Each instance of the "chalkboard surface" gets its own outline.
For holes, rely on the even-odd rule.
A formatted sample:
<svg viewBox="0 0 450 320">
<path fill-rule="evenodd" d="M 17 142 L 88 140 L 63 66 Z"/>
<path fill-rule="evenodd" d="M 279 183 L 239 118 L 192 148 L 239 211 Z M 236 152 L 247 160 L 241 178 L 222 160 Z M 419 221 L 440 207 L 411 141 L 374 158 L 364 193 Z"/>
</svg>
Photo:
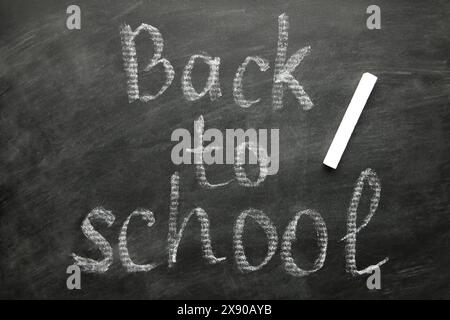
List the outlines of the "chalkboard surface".
<svg viewBox="0 0 450 320">
<path fill-rule="evenodd" d="M 37 298 L 238 299 L 450 298 L 449 148 L 450 56 L 450 2 L 444 0 L 418 1 L 376 1 L 381 10 L 381 30 L 369 30 L 366 24 L 368 0 L 249 1 L 132 1 L 2 1 L 0 5 L 0 298 Z M 171 133 L 178 128 L 192 129 L 201 114 L 207 127 L 220 129 L 279 128 L 279 171 L 256 188 L 245 188 L 235 182 L 209 191 L 196 182 L 194 165 L 175 165 L 171 160 Z M 129 102 L 122 50 L 120 27 L 126 24 L 134 30 L 143 23 L 158 28 L 164 40 L 163 58 L 169 59 L 175 73 L 171 86 L 155 100 Z M 283 233 L 298 210 L 315 209 L 325 221 L 329 239 L 323 268 L 304 277 L 294 277 L 284 270 L 280 250 Z M 345 271 L 345 241 L 348 211 L 356 179 L 367 167 L 376 172 L 382 186 L 379 207 L 368 225 L 358 233 L 356 260 L 359 269 L 389 258 L 381 267 L 381 290 L 369 290 L 366 285 L 367 275 L 353 276 Z M 250 208 L 261 210 L 274 223 L 279 239 L 277 252 L 262 269 L 244 274 L 237 267 L 233 251 L 234 224 L 241 212 Z M 310 45 L 310 51 L 293 73 L 315 106 L 305 111 L 289 89 L 285 89 L 282 109 L 272 108 L 272 90 L 279 29 L 278 19 L 283 13 L 290 18 L 287 57 Z M 186 227 L 178 249 L 176 265 L 168 267 L 168 225 L 172 174 L 178 171 L 180 180 L 179 223 L 195 207 L 201 207 L 209 216 L 212 247 L 217 257 L 226 257 L 225 261 L 210 266 L 202 255 L 200 225 L 194 216 Z M 92 223 L 113 248 L 113 262 L 105 273 L 81 273 L 81 290 L 68 290 L 66 268 L 74 263 L 73 254 L 97 260 L 104 258 L 96 245 L 83 235 L 81 225 L 90 211 L 100 207 L 110 210 L 116 219 L 110 227 L 103 223 Z M 336 171 L 321 165 L 358 82 L 365 71 L 379 77 Z M 181 78 L 191 55 L 203 53 L 220 58 L 220 85 L 222 96 L 212 102 L 208 94 L 195 101 L 188 101 L 183 94 Z M 301 218 L 291 250 L 297 265 L 310 270 L 319 252 L 312 220 Z M 165 82 L 162 65 L 149 72 L 140 70 L 155 52 L 151 37 L 144 33 L 136 38 L 140 89 L 155 94 Z M 138 207 L 153 211 L 155 222 L 150 228 L 141 218 L 133 218 L 128 225 L 128 251 L 135 264 L 159 264 L 149 272 L 127 272 L 119 258 L 119 235 L 126 218 Z M 259 265 L 268 251 L 266 235 L 255 222 L 248 219 L 242 240 L 249 263 Z M 258 56 L 268 60 L 270 68 L 262 73 L 254 63 L 248 65 L 243 84 L 247 98 L 261 100 L 247 109 L 236 104 L 233 97 L 233 80 L 237 70 L 247 56 Z M 233 165 L 214 165 L 206 167 L 211 184 L 233 179 Z M 68 30 L 66 8 L 74 3 L 81 8 L 81 29 Z M 208 75 L 208 66 L 197 61 L 193 74 L 194 87 L 200 91 Z M 370 189 L 366 184 L 359 206 L 357 225 L 369 214 Z"/>
</svg>

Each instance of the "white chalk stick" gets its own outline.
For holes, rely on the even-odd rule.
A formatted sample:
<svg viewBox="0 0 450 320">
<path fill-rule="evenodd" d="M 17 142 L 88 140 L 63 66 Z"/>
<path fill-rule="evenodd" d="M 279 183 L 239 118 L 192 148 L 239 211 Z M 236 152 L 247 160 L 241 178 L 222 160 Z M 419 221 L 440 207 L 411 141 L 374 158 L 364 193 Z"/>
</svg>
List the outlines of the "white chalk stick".
<svg viewBox="0 0 450 320">
<path fill-rule="evenodd" d="M 356 89 L 349 105 L 346 111 L 323 162 L 327 166 L 336 169 L 353 131 L 362 112 L 366 103 L 377 80 L 377 77 L 369 73 L 364 73 Z"/>
</svg>

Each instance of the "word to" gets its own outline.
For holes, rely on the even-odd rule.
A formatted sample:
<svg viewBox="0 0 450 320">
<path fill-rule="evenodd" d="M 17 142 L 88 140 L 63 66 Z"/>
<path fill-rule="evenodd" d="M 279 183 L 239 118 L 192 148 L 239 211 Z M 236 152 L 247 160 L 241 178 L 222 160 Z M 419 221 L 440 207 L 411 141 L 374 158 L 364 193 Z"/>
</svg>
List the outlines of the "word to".
<svg viewBox="0 0 450 320">
<path fill-rule="evenodd" d="M 240 166 L 246 163 L 245 154 L 246 148 L 250 150 L 248 164 L 261 164 L 261 171 L 263 175 L 274 175 L 278 172 L 279 166 L 279 129 L 270 129 L 271 141 L 270 147 L 271 151 L 270 157 L 268 154 L 268 129 L 262 129 L 257 130 L 253 129 L 226 129 L 226 155 L 224 160 L 223 134 L 217 129 L 211 128 L 204 131 L 204 120 L 201 115 L 194 123 L 194 128 L 193 147 L 192 149 L 191 134 L 187 129 L 181 128 L 174 130 L 171 136 L 171 141 L 180 141 L 173 148 L 171 154 L 172 162 L 177 165 L 182 164 L 192 164 L 192 153 L 194 157 L 193 163 L 197 165 L 200 170 L 204 170 L 203 164 L 236 164 L 237 172 L 239 172 Z M 212 141 L 205 147 L 202 146 L 204 141 Z"/>
</svg>

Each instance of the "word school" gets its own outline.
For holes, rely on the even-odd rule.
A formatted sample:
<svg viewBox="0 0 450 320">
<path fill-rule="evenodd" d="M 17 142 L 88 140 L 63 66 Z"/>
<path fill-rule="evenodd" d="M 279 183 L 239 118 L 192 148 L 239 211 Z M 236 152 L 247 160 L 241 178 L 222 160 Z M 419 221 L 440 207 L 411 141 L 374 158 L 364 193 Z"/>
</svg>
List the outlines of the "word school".
<svg viewBox="0 0 450 320">
<path fill-rule="evenodd" d="M 319 212 L 308 209 L 296 213 L 286 228 L 282 237 L 281 250 L 280 256 L 285 272 L 296 277 L 302 277 L 307 276 L 321 269 L 325 263 L 328 241 L 327 225 Z M 279 239 L 276 227 L 271 220 L 263 211 L 253 208 L 249 208 L 238 215 L 233 228 L 233 245 L 234 257 L 238 270 L 244 273 L 253 272 L 261 269 L 271 260 L 278 248 Z M 380 200 L 381 186 L 376 173 L 370 169 L 366 169 L 361 174 L 356 182 L 347 215 L 347 234 L 341 239 L 346 241 L 345 249 L 346 271 L 355 276 L 370 273 L 389 260 L 388 258 L 359 271 L 356 265 L 356 242 L 357 234 L 367 226 L 377 209 Z M 203 258 L 210 264 L 216 264 L 225 261 L 227 257 L 217 257 L 213 251 L 210 230 L 210 222 L 207 212 L 201 208 L 195 208 L 183 219 L 180 227 L 178 227 L 178 212 L 180 193 L 180 177 L 176 171 L 171 178 L 171 186 L 167 250 L 168 256 L 168 268 L 173 267 L 176 263 L 177 251 L 185 229 L 191 219 L 194 215 L 200 224 L 200 236 Z M 94 227 L 92 223 L 94 220 L 105 223 L 110 228 L 115 221 L 115 216 L 108 210 L 100 207 L 92 210 L 86 217 L 82 223 L 81 229 L 84 235 L 98 247 L 104 258 L 99 261 L 73 254 L 75 262 L 84 272 L 103 273 L 108 270 L 113 261 L 113 249 L 111 245 Z M 319 253 L 312 268 L 307 270 L 303 269 L 296 264 L 292 252 L 292 245 L 296 239 L 297 226 L 302 215 L 312 219 L 316 234 Z M 148 272 L 161 264 L 161 262 L 142 265 L 135 264 L 130 257 L 127 242 L 128 224 L 133 217 L 141 217 L 151 228 L 155 222 L 154 214 L 148 209 L 137 209 L 130 214 L 123 224 L 119 236 L 119 258 L 126 272 Z M 245 225 L 248 219 L 253 219 L 266 234 L 268 250 L 266 256 L 259 265 L 251 265 L 246 256 L 243 242 Z M 361 225 L 357 226 L 357 212 L 360 199 L 366 182 L 372 190 L 369 213 L 363 220 Z M 204 188 L 202 181 L 197 177 L 198 184 Z M 243 179 L 239 175 L 235 179 Z"/>
</svg>

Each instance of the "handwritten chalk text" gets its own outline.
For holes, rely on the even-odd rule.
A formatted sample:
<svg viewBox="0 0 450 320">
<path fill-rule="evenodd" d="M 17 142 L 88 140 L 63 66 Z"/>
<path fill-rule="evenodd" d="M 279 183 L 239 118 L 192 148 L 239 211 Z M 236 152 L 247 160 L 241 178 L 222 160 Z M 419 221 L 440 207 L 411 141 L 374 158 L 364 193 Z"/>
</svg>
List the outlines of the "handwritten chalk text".
<svg viewBox="0 0 450 320">
<path fill-rule="evenodd" d="M 171 85 L 175 76 L 174 68 L 168 59 L 163 57 L 164 41 L 161 33 L 156 27 L 146 24 L 141 24 L 134 32 L 129 25 L 123 24 L 120 29 L 124 67 L 127 79 L 127 91 L 129 103 L 139 100 L 145 102 L 159 98 Z M 274 73 L 273 77 L 272 104 L 274 110 L 281 109 L 283 105 L 283 98 L 286 85 L 305 111 L 312 108 L 313 104 L 303 87 L 292 74 L 312 49 L 308 46 L 300 49 L 287 59 L 289 20 L 287 14 L 283 14 L 278 17 L 278 27 L 279 31 Z M 184 69 L 181 80 L 183 95 L 187 101 L 197 101 L 207 94 L 212 102 L 218 99 L 222 96 L 220 85 L 219 72 L 221 60 L 219 57 L 212 57 L 206 53 L 199 53 L 191 56 Z M 156 94 L 142 93 L 139 86 L 138 75 L 138 60 L 135 39 L 142 31 L 150 34 L 154 47 L 153 56 L 148 64 L 143 68 L 143 72 L 150 72 L 156 65 L 163 65 L 165 78 L 164 84 Z M 250 56 L 245 58 L 243 62 L 238 68 L 233 83 L 233 94 L 235 103 L 243 108 L 247 108 L 261 100 L 246 100 L 242 86 L 244 74 L 248 65 L 252 62 L 257 64 L 261 72 L 266 72 L 270 67 L 267 60 L 258 56 Z M 209 74 L 202 91 L 197 92 L 192 83 L 192 72 L 196 63 L 201 61 L 209 66 Z"/>
<path fill-rule="evenodd" d="M 328 241 L 327 225 L 319 212 L 308 209 L 296 213 L 286 228 L 282 238 L 280 255 L 285 272 L 295 277 L 303 277 L 319 271 L 324 265 L 326 257 Z M 261 210 L 250 208 L 240 213 L 235 222 L 233 232 L 233 243 L 234 257 L 238 270 L 244 273 L 252 272 L 262 269 L 272 258 L 278 249 L 279 239 L 277 229 L 268 215 Z M 380 262 L 361 270 L 357 270 L 356 263 L 356 234 L 366 227 L 374 215 L 380 199 L 381 186 L 376 173 L 370 169 L 366 169 L 361 174 L 356 183 L 355 188 L 348 211 L 347 234 L 343 239 L 347 242 L 345 247 L 346 271 L 355 276 L 370 273 L 388 260 L 387 258 Z M 167 261 L 169 269 L 177 263 L 177 254 L 179 245 L 186 227 L 191 218 L 195 217 L 200 224 L 200 234 L 201 246 L 204 259 L 210 264 L 216 264 L 224 261 L 228 258 L 219 256 L 214 252 L 210 230 L 210 220 L 206 211 L 200 207 L 192 209 L 179 225 L 179 218 L 180 178 L 176 171 L 171 178 L 171 189 L 169 211 L 169 222 L 167 244 L 168 259 Z M 113 260 L 113 253 L 112 246 L 105 239 L 92 225 L 93 220 L 105 223 L 109 228 L 114 223 L 115 217 L 112 212 L 100 207 L 92 210 L 83 221 L 81 229 L 85 236 L 97 246 L 104 257 L 99 261 L 73 254 L 74 262 L 85 272 L 102 273 L 107 272 Z M 297 265 L 292 255 L 292 244 L 296 239 L 299 220 L 304 215 L 312 220 L 316 235 L 319 252 L 312 269 L 306 270 Z M 124 223 L 119 236 L 119 257 L 126 272 L 149 272 L 162 262 L 143 265 L 138 265 L 133 262 L 128 254 L 127 239 L 128 225 L 132 217 L 141 217 L 149 227 L 153 226 L 155 219 L 151 211 L 144 209 L 138 209 L 133 212 Z M 264 232 L 266 236 L 268 249 L 266 256 L 259 265 L 251 265 L 246 257 L 243 240 L 245 225 L 249 219 L 254 220 Z M 370 210 L 360 226 L 356 227 L 356 213 L 365 181 L 367 181 L 374 192 L 371 198 Z"/>
</svg>

